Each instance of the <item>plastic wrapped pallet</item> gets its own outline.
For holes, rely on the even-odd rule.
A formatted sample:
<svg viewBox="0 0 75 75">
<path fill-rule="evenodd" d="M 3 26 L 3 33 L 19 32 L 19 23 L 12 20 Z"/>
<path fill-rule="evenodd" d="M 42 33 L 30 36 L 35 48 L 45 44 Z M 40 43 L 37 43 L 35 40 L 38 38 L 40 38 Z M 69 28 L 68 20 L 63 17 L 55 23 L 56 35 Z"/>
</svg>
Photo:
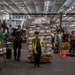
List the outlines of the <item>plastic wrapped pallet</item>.
<svg viewBox="0 0 75 75">
<path fill-rule="evenodd" d="M 35 27 L 31 27 L 28 29 L 28 33 L 26 34 L 28 34 L 29 46 L 30 47 L 28 47 L 30 51 L 28 51 L 28 55 L 29 59 L 28 57 L 29 61 L 33 62 L 31 61 L 34 61 L 33 55 L 33 51 L 31 51 L 31 46 L 32 42 L 31 44 L 32 40 L 31 41 L 32 37 L 33 35 L 34 37 L 34 33 L 36 30 L 39 31 L 40 35 L 40 38 L 43 44 L 43 46 L 41 58 L 41 62 L 51 62 L 52 60 L 52 51 L 51 38 L 50 34 L 51 30 L 50 32 L 50 26 L 45 26 L 39 27 L 41 26 L 37 27 L 33 26 Z"/>
</svg>

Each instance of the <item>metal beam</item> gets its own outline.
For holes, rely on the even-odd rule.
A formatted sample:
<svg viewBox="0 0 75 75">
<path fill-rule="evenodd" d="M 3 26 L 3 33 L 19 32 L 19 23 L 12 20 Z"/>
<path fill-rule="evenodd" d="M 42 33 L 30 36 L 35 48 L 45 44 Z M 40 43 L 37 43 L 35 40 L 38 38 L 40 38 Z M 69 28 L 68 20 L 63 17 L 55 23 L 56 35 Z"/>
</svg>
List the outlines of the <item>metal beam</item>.
<svg viewBox="0 0 75 75">
<path fill-rule="evenodd" d="M 11 14 L 21 15 L 19 14 L 24 15 L 60 15 L 57 13 L 13 13 Z"/>
<path fill-rule="evenodd" d="M 11 14 L 22 15 L 60 15 L 60 13 L 13 13 Z M 67 14 L 63 13 L 61 14 L 64 15 L 65 14 L 67 16 L 72 16 L 70 15 L 75 16 L 75 13 L 65 13 Z"/>
</svg>

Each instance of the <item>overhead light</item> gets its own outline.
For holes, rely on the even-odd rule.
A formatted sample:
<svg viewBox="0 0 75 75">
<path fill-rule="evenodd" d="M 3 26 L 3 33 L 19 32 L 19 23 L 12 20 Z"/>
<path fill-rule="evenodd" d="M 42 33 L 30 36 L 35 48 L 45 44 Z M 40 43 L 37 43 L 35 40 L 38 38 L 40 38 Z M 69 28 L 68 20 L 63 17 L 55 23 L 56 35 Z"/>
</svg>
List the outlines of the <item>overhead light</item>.
<svg viewBox="0 0 75 75">
<path fill-rule="evenodd" d="M 48 5 L 46 8 L 46 11 L 48 11 Z"/>
<path fill-rule="evenodd" d="M 26 2 L 24 0 L 24 3 L 31 14 L 31 9 L 27 6 Z"/>
<path fill-rule="evenodd" d="M 71 17 L 66 20 L 69 20 L 73 18 L 74 17 Z"/>
<path fill-rule="evenodd" d="M 48 12 L 46 11 L 48 11 L 50 1 L 45 1 L 44 4 L 44 11 Z"/>
<path fill-rule="evenodd" d="M 4 1 L 4 3 L 8 6 L 9 6 L 8 3 Z"/>
<path fill-rule="evenodd" d="M 73 5 L 70 9 L 70 10 L 74 9 L 74 7 Z"/>
<path fill-rule="evenodd" d="M 22 9 L 24 12 L 24 13 L 28 14 L 27 13 L 23 7 Z"/>
<path fill-rule="evenodd" d="M 49 4 L 46 4 L 46 6 L 49 6 Z"/>
<path fill-rule="evenodd" d="M 9 7 L 15 11 L 17 14 L 17 11 L 15 9 L 10 6 Z"/>
<path fill-rule="evenodd" d="M 46 12 L 48 11 L 47 9 Z"/>
<path fill-rule="evenodd" d="M 27 13 L 26 11 L 23 7 L 22 11 L 23 9 L 24 13 L 28 14 Z M 29 19 L 30 17 L 31 19 L 30 15 L 27 15 Z"/>
<path fill-rule="evenodd" d="M 12 13 L 8 10 L 5 10 L 10 13 Z"/>
<path fill-rule="evenodd" d="M 50 1 L 49 3 L 49 1 L 45 1 L 45 6 L 49 6 Z"/>
<path fill-rule="evenodd" d="M 51 3 L 48 1 L 46 1 L 46 3 Z"/>
<path fill-rule="evenodd" d="M 17 11 L 15 9 L 8 5 L 8 3 L 4 1 L 4 3 L 12 9 L 17 13 Z"/>
<path fill-rule="evenodd" d="M 47 13 L 44 14 L 46 14 L 45 17 L 47 17 Z"/>
<path fill-rule="evenodd" d="M 9 14 L 7 13 L 6 13 L 7 15 Z"/>
<path fill-rule="evenodd" d="M 3 12 L 6 13 L 8 12 Z"/>
<path fill-rule="evenodd" d="M 45 10 L 48 11 L 48 9 Z"/>
<path fill-rule="evenodd" d="M 59 18 L 58 20 L 57 18 L 56 23 L 59 22 Z"/>
<path fill-rule="evenodd" d="M 74 6 L 72 6 L 72 9 L 74 9 Z"/>
<path fill-rule="evenodd" d="M 48 6 L 46 8 L 48 11 Z"/>
<path fill-rule="evenodd" d="M 0 11 L 3 12 L 3 10 Z"/>
<path fill-rule="evenodd" d="M 30 18 L 31 18 L 30 15 L 26 15 Z"/>
<path fill-rule="evenodd" d="M 62 16 L 67 16 L 65 14 Z"/>
<path fill-rule="evenodd" d="M 13 2 L 23 13 L 22 8 L 24 7 L 19 7 L 18 4 L 18 2 L 17 4 L 14 0 Z"/>
<path fill-rule="evenodd" d="M 7 8 L 6 6 L 5 9 L 5 10 L 10 13 L 11 13 Z"/>
<path fill-rule="evenodd" d="M 71 7 L 70 10 L 72 10 Z"/>
<path fill-rule="evenodd" d="M 62 19 L 65 20 L 69 17 L 65 17 L 65 18 Z"/>
</svg>

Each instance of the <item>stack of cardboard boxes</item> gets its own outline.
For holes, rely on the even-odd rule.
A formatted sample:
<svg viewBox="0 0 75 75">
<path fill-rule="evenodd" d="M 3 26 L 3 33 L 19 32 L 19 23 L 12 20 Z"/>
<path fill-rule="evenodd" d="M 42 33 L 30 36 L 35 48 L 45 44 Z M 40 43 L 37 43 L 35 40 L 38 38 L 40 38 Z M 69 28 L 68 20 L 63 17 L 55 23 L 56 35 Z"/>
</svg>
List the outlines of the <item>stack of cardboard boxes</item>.
<svg viewBox="0 0 75 75">
<path fill-rule="evenodd" d="M 28 46 L 29 44 L 28 49 L 29 47 L 28 54 L 28 58 L 29 62 L 34 62 L 33 54 L 32 45 L 31 47 L 32 43 L 32 37 L 34 36 L 34 32 L 37 31 L 39 31 L 40 35 L 40 38 L 42 42 L 43 46 L 41 58 L 41 60 L 39 61 L 44 62 L 51 62 L 52 60 L 52 50 L 51 37 L 50 32 L 51 34 L 50 26 L 46 25 L 48 26 L 38 26 L 38 28 L 35 24 L 34 26 L 30 27 L 27 29 L 28 41 Z"/>
</svg>

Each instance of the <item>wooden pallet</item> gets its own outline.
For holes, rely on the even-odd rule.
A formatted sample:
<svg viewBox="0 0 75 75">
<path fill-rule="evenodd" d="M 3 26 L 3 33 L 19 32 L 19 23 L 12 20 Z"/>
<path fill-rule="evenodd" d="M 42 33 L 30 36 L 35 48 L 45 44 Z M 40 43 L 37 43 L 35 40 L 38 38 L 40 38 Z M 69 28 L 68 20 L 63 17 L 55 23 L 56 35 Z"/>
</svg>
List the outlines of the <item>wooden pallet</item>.
<svg viewBox="0 0 75 75">
<path fill-rule="evenodd" d="M 48 56 L 41 56 L 40 62 L 51 62 L 52 60 L 52 55 Z M 34 62 L 34 57 L 33 56 L 29 56 L 28 58 L 28 62 Z"/>
</svg>

